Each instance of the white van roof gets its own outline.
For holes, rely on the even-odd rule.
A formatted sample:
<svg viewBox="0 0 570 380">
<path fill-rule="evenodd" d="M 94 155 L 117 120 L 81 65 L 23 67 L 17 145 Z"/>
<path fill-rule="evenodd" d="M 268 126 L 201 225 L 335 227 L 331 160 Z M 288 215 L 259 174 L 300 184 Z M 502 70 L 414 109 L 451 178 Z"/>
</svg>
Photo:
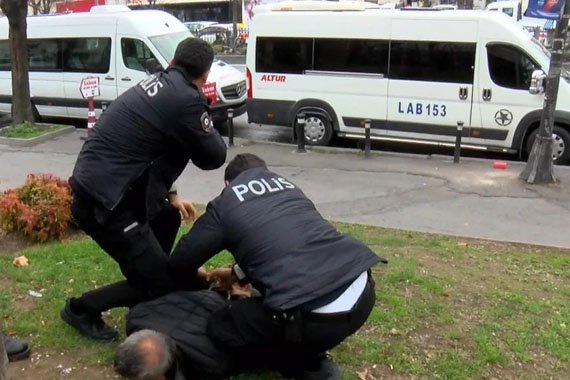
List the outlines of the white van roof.
<svg viewBox="0 0 570 380">
<path fill-rule="evenodd" d="M 381 9 L 381 7 L 377 4 L 361 1 L 350 1 L 352 0 L 338 1 L 301 0 L 299 1 L 285 1 L 266 5 L 266 9 L 273 11 L 323 11 L 327 10 L 332 11 L 363 11 L 369 9 Z"/>
<path fill-rule="evenodd" d="M 378 36 L 389 36 L 406 39 L 421 40 L 466 41 L 474 42 L 481 38 L 501 39 L 506 42 L 519 43 L 528 41 L 531 37 L 519 24 L 499 13 L 467 10 L 435 10 L 427 11 L 410 9 L 408 10 L 375 10 L 355 12 L 321 11 L 275 12 L 271 11 L 257 14 L 252 21 L 250 36 L 302 37 L 351 38 L 378 38 Z M 311 21 L 316 19 L 320 20 L 319 24 Z M 351 27 L 358 24 L 358 28 Z"/>
<path fill-rule="evenodd" d="M 73 37 L 90 37 L 109 36 L 117 30 L 118 34 L 138 36 L 154 36 L 177 32 L 188 31 L 187 27 L 171 14 L 157 10 L 131 10 L 125 6 L 117 5 L 95 6 L 88 12 L 32 16 L 27 18 L 27 30 L 28 38 Z M 8 39 L 8 23 L 6 18 L 0 18 L 0 39 Z"/>
</svg>

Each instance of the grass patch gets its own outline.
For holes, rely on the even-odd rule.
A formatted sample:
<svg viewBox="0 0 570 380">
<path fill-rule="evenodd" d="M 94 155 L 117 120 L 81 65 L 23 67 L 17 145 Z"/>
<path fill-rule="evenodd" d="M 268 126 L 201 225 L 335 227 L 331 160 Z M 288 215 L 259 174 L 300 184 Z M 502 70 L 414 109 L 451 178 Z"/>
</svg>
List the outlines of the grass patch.
<svg viewBox="0 0 570 380">
<path fill-rule="evenodd" d="M 370 380 L 383 378 L 406 379 L 563 379 L 570 371 L 570 251 L 557 249 L 498 243 L 340 223 L 334 223 L 338 228 L 362 240 L 389 261 L 389 265 L 373 267 L 377 296 L 376 305 L 365 326 L 356 334 L 331 352 L 344 367 L 343 379 L 358 380 L 366 370 Z M 48 350 L 86 356 L 81 363 L 110 369 L 116 344 L 106 345 L 91 342 L 79 336 L 59 320 L 58 311 L 66 298 L 121 278 L 117 265 L 89 239 L 36 246 L 19 253 L 28 256 L 31 266 L 17 269 L 10 264 L 14 255 L 0 257 L 0 317 L 8 331 L 28 338 L 34 346 L 39 345 Z M 114 310 L 104 318 L 123 332 L 125 310 Z M 207 267 L 223 266 L 233 261 L 229 252 L 223 252 L 208 262 Z M 268 379 L 279 378 L 274 374 L 262 372 L 254 375 L 241 375 L 238 379 Z M 39 291 L 44 296 L 35 299 L 28 294 L 29 290 Z M 189 228 L 184 225 L 179 236 Z M 84 375 L 83 380 L 96 379 Z"/>
<path fill-rule="evenodd" d="M 33 124 L 26 122 L 15 125 L 5 127 L 0 130 L 0 134 L 5 137 L 14 138 L 22 138 L 27 139 L 37 137 L 44 134 L 58 130 L 65 126 L 57 125 Z"/>
</svg>

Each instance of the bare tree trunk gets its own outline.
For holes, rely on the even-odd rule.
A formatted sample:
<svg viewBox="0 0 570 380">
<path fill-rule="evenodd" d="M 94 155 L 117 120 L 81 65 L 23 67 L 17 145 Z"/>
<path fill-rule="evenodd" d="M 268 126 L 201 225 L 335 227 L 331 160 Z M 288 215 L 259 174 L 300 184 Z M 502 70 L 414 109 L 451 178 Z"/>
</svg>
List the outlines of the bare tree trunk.
<svg viewBox="0 0 570 380">
<path fill-rule="evenodd" d="M 4 345 L 4 338 L 2 332 L 0 328 L 0 380 L 8 380 L 8 360 L 6 352 Z"/>
<path fill-rule="evenodd" d="M 28 60 L 26 22 L 28 7 L 27 0 L 1 0 L 0 7 L 9 20 L 9 47 L 11 59 L 12 79 L 12 113 L 13 123 L 16 124 L 26 121 L 33 122 L 33 117 L 31 105 L 28 73 L 29 69 Z"/>
<path fill-rule="evenodd" d="M 56 0 L 41 0 L 42 8 L 41 6 L 40 13 L 45 14 L 49 14 L 51 11 L 52 6 L 55 1 Z"/>
<path fill-rule="evenodd" d="M 232 25 L 233 23 L 231 42 L 230 46 L 232 50 L 232 52 L 235 52 L 236 48 L 237 36 L 237 24 L 238 8 L 238 4 L 237 0 L 232 0 Z"/>
<path fill-rule="evenodd" d="M 568 27 L 568 16 L 570 13 L 570 1 L 566 1 L 556 26 L 555 35 L 552 47 L 550 66 L 546 81 L 546 88 L 544 101 L 539 130 L 531 151 L 526 165 L 520 177 L 528 183 L 534 184 L 545 183 L 554 183 L 556 180 L 554 175 L 553 162 L 553 140 L 552 136 L 554 125 L 554 118 L 562 66 L 566 32 Z"/>
</svg>

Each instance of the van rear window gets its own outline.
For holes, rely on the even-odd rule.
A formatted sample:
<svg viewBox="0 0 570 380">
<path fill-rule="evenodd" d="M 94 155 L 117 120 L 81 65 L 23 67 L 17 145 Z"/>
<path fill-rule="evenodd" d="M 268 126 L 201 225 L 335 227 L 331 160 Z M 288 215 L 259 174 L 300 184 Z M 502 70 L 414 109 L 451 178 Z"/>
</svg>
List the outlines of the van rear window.
<svg viewBox="0 0 570 380">
<path fill-rule="evenodd" d="M 262 73 L 303 74 L 306 70 L 329 72 L 365 74 L 381 74 L 386 78 L 408 80 L 459 83 L 473 83 L 476 43 L 466 43 L 422 41 L 394 41 L 370 39 L 293 38 L 277 37 L 257 37 L 256 42 L 256 71 Z"/>
<path fill-rule="evenodd" d="M 313 39 L 309 38 L 258 37 L 256 41 L 256 72 L 263 72 L 293 74 L 303 74 L 305 70 L 312 70 L 312 61 Z"/>
<path fill-rule="evenodd" d="M 302 74 L 307 70 L 349 73 L 360 73 L 387 74 L 389 42 L 380 40 L 362 39 L 328 39 L 268 37 L 258 37 L 256 41 L 256 72 L 262 72 L 292 74 Z"/>
<path fill-rule="evenodd" d="M 95 73 L 108 73 L 110 64 L 111 44 L 111 38 L 94 38 L 67 38 L 31 39 L 27 40 L 28 46 L 28 59 L 30 72 L 52 72 L 57 71 Z M 9 48 L 7 39 L 0 41 L 0 71 L 11 71 L 11 66 Z"/>
</svg>

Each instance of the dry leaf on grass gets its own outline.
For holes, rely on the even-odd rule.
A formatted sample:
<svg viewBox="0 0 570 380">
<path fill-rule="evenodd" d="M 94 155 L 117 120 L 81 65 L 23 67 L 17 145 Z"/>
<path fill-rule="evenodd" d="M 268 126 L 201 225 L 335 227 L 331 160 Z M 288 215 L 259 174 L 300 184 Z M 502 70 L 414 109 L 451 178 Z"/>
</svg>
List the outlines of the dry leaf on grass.
<svg viewBox="0 0 570 380">
<path fill-rule="evenodd" d="M 362 372 L 356 371 L 356 375 L 357 374 L 359 379 L 362 380 L 367 380 L 370 373 L 370 369 L 369 368 L 365 368 Z"/>
<path fill-rule="evenodd" d="M 13 259 L 13 265 L 17 267 L 24 267 L 29 265 L 29 259 L 25 256 L 18 256 Z"/>
</svg>

